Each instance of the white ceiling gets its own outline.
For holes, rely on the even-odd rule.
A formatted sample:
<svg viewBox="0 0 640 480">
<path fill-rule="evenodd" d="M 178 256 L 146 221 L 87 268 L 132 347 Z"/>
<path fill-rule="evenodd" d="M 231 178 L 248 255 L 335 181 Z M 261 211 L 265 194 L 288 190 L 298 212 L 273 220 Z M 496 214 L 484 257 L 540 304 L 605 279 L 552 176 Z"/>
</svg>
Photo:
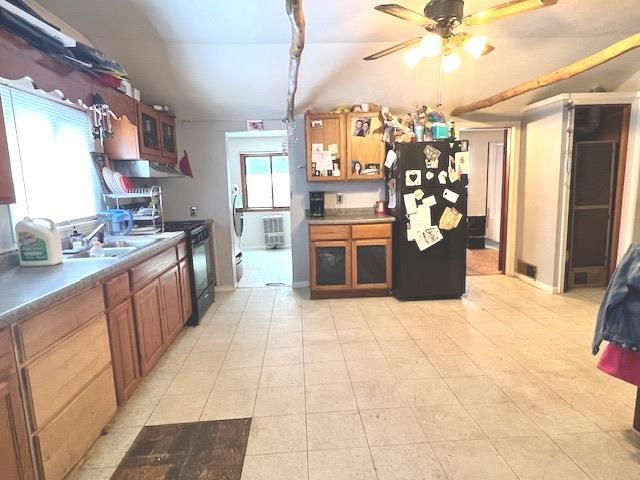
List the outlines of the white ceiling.
<svg viewBox="0 0 640 480">
<path fill-rule="evenodd" d="M 284 10 L 284 0 L 236 0 L 232 2 L 217 0 L 83 0 L 41 0 L 43 5 L 89 37 L 95 45 L 123 64 L 146 101 L 171 104 L 179 117 L 193 120 L 263 118 L 281 118 L 285 113 L 290 26 Z M 363 56 L 421 34 L 422 29 L 374 10 L 381 0 L 307 0 L 304 4 L 307 27 L 307 45 L 303 54 L 297 110 L 332 107 L 339 103 L 376 102 L 403 111 L 417 104 L 435 104 L 438 70 L 437 60 L 425 61 L 413 70 L 405 66 L 400 53 L 374 62 L 361 61 Z M 497 49 L 492 54 L 477 61 L 466 58 L 459 72 L 442 77 L 445 110 L 498 92 L 578 60 L 640 30 L 640 11 L 637 0 L 560 0 L 556 6 L 503 20 L 472 31 L 487 34 Z M 640 51 L 635 51 L 571 80 L 499 105 L 486 111 L 495 115 L 514 115 L 525 104 L 560 92 L 585 91 L 597 85 L 614 90 L 640 69 Z M 464 10 L 468 13 L 502 2 L 498 0 L 466 0 Z M 423 10 L 424 0 L 405 0 L 397 2 L 418 11 Z"/>
</svg>

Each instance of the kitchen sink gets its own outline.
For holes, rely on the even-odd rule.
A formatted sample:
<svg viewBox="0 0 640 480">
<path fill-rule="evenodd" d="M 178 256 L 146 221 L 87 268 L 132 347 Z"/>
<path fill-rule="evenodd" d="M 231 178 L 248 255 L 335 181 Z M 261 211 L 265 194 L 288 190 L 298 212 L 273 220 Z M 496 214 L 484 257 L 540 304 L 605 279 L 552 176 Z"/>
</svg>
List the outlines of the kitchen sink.
<svg viewBox="0 0 640 480">
<path fill-rule="evenodd" d="M 131 238 L 117 239 L 111 238 L 104 242 L 102 246 L 106 249 L 113 248 L 130 248 L 137 249 L 145 247 L 153 244 L 161 240 L 156 238 L 146 238 L 144 239 L 140 238 Z"/>
<path fill-rule="evenodd" d="M 127 246 L 121 247 L 103 247 L 103 255 L 100 257 L 92 257 L 89 249 L 80 252 L 74 253 L 65 254 L 65 258 L 70 259 L 74 259 L 85 258 L 89 259 L 102 258 L 116 258 L 125 256 L 132 253 L 141 247 Z"/>
</svg>

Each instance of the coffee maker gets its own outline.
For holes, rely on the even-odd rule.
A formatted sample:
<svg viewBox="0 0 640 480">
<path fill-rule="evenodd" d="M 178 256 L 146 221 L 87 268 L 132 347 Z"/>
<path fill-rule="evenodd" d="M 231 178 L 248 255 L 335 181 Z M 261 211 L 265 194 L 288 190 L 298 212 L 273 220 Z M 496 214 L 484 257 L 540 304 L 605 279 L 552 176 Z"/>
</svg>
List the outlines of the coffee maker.
<svg viewBox="0 0 640 480">
<path fill-rule="evenodd" d="M 310 217 L 324 217 L 325 213 L 324 200 L 325 202 L 325 192 L 321 191 L 317 191 L 313 192 L 309 192 L 310 198 Z"/>
</svg>

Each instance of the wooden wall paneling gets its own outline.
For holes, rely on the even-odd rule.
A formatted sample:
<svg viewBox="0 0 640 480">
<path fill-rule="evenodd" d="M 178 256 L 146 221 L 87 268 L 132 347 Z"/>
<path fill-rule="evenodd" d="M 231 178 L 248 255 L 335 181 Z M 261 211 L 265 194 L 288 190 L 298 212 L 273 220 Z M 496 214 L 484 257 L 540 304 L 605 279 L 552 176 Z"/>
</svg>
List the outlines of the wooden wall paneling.
<svg viewBox="0 0 640 480">
<path fill-rule="evenodd" d="M 127 300 L 109 312 L 108 317 L 113 370 L 118 404 L 123 404 L 135 390 L 140 382 L 140 370 L 139 357 L 135 327 L 135 320 L 131 300 Z"/>
<path fill-rule="evenodd" d="M 345 144 L 346 134 L 345 114 L 321 114 L 307 113 L 305 117 L 307 168 L 307 180 L 311 182 L 318 181 L 340 181 L 346 179 L 346 148 Z M 312 166 L 312 148 L 313 144 L 322 144 L 324 150 L 328 150 L 331 144 L 337 145 L 340 157 L 340 176 L 315 176 Z M 313 122 L 321 122 L 321 126 L 313 126 Z"/>
<path fill-rule="evenodd" d="M 380 180 L 384 178 L 384 173 L 383 166 L 385 155 L 385 145 L 383 141 L 384 126 L 381 119 L 379 112 L 359 112 L 357 113 L 348 113 L 346 119 L 347 123 L 346 127 L 347 163 L 347 179 L 360 181 L 365 180 Z M 365 136 L 359 136 L 355 135 L 356 122 L 360 119 L 366 119 L 370 121 L 370 128 L 369 133 Z M 376 165 L 378 169 L 378 174 L 368 175 L 359 175 L 354 172 L 354 166 L 355 162 L 359 162 L 363 171 L 367 169 L 367 165 Z"/>
</svg>

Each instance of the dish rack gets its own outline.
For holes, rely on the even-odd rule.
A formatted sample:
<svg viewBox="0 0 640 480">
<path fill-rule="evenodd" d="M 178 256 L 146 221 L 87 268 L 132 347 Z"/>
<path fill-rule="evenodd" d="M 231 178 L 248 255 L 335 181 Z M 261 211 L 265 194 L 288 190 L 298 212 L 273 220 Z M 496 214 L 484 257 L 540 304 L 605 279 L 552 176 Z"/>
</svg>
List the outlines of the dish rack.
<svg viewBox="0 0 640 480">
<path fill-rule="evenodd" d="M 164 219 L 162 190 L 160 186 L 153 186 L 149 188 L 133 188 L 131 192 L 127 193 L 115 193 L 103 194 L 104 201 L 107 209 L 123 209 L 131 212 L 134 220 L 134 227 L 129 234 L 136 235 L 159 233 L 164 231 Z M 148 206 L 135 206 L 138 203 L 148 198 Z"/>
</svg>

